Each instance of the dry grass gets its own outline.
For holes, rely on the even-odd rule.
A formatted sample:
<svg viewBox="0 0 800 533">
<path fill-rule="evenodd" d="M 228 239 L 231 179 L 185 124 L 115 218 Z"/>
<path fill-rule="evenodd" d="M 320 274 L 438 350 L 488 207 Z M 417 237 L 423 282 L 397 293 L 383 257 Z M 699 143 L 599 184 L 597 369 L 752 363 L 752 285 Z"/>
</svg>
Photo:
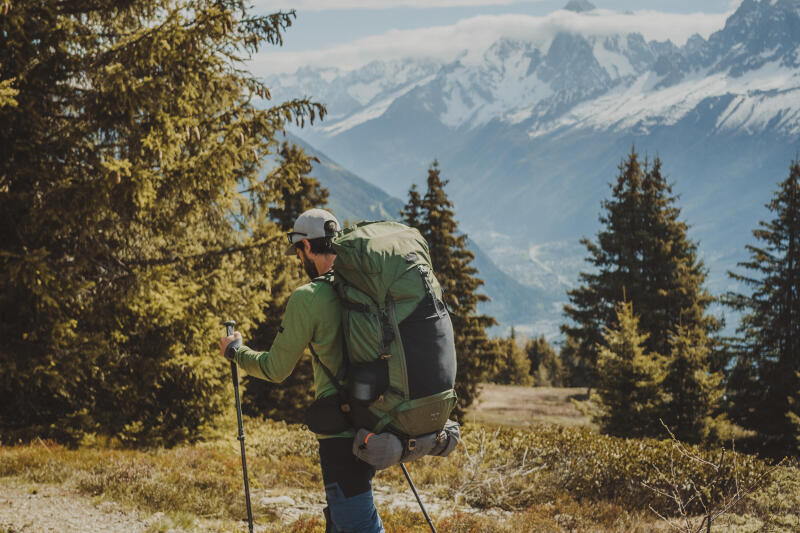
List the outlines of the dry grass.
<svg viewBox="0 0 800 533">
<path fill-rule="evenodd" d="M 487 425 L 511 427 L 529 427 L 541 424 L 551 424 L 568 427 L 588 426 L 593 427 L 590 418 L 575 407 L 572 400 L 584 401 L 588 398 L 586 388 L 523 387 L 510 385 L 482 384 L 478 399 L 468 411 L 467 421 Z"/>
<path fill-rule="evenodd" d="M 603 531 L 670 531 L 669 526 L 648 510 L 648 505 L 665 508 L 641 482 L 655 479 L 650 464 L 667 464 L 669 442 L 611 439 L 587 428 L 538 425 L 538 420 L 569 420 L 569 426 L 580 426 L 583 415 L 573 409 L 569 398 L 586 391 L 579 389 L 526 389 L 489 385 L 471 416 L 485 416 L 488 424 L 470 424 L 464 428 L 464 442 L 449 459 L 427 458 L 407 465 L 440 532 Z M 97 444 L 72 450 L 47 442 L 0 448 L 0 478 L 12 476 L 27 483 L 59 485 L 88 496 L 120 503 L 141 513 L 159 514 L 150 531 L 243 531 L 244 503 L 235 419 L 227 418 L 204 442 L 170 449 L 125 450 Z M 320 510 L 324 502 L 315 438 L 306 429 L 277 422 L 245 418 L 248 458 L 256 522 L 268 531 L 324 532 L 324 522 Z M 786 464 L 765 487 L 717 522 L 725 531 L 800 531 L 800 470 L 797 464 Z M 428 530 L 399 468 L 391 468 L 375 476 L 376 500 L 388 532 L 423 532 Z M 531 428 L 497 428 L 504 407 L 520 402 Z M 767 466 L 746 456 L 739 457 L 740 477 L 759 475 Z M 681 464 L 677 474 L 702 485 L 705 472 Z M 291 497 L 293 502 L 282 507 L 264 502 L 267 496 Z"/>
<path fill-rule="evenodd" d="M 242 475 L 238 444 L 235 438 L 222 438 L 222 430 L 208 442 L 166 449 L 133 450 L 115 449 L 101 446 L 69 449 L 54 443 L 39 441 L 28 446 L 0 447 L 0 477 L 13 476 L 29 482 L 44 484 L 59 484 L 83 494 L 114 501 L 126 506 L 153 513 L 166 512 L 165 523 L 175 523 L 174 517 L 186 515 L 202 519 L 230 520 L 246 516 L 242 487 Z M 274 521 L 277 517 L 269 506 L 259 505 L 258 495 L 273 487 L 304 492 L 318 491 L 322 484 L 316 453 L 316 441 L 309 432 L 277 422 L 248 419 L 248 467 L 256 512 Z"/>
</svg>

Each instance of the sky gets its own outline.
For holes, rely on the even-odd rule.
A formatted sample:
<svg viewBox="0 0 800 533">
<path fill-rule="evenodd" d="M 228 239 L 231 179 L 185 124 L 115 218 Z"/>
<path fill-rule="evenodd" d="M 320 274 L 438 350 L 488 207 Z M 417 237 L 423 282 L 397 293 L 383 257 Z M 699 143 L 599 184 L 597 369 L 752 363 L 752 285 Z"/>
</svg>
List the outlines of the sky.
<svg viewBox="0 0 800 533">
<path fill-rule="evenodd" d="M 617 33 L 626 29 L 642 33 L 646 39 L 671 40 L 680 46 L 695 32 L 706 37 L 723 26 L 726 19 L 742 0 L 592 0 L 598 9 L 590 15 L 561 11 L 569 0 L 253 0 L 256 12 L 264 13 L 295 8 L 297 16 L 291 28 L 286 32 L 283 48 L 269 47 L 252 59 L 251 68 L 258 75 L 292 72 L 299 66 L 330 66 L 348 70 L 362 66 L 374 59 L 392 59 L 409 56 L 452 60 L 462 49 L 484 48 L 500 37 L 540 38 L 545 45 L 555 31 L 566 29 L 586 33 Z"/>
</svg>

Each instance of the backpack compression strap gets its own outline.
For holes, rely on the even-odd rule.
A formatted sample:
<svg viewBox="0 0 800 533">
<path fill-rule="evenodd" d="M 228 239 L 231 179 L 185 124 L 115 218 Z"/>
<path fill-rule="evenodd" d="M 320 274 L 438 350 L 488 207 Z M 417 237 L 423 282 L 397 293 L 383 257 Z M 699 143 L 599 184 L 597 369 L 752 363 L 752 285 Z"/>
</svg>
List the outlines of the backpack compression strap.
<svg viewBox="0 0 800 533">
<path fill-rule="evenodd" d="M 448 310 L 445 302 L 441 299 L 437 298 L 430 283 L 427 275 L 431 270 L 426 266 L 421 264 L 417 266 L 425 288 L 426 294 L 429 296 L 433 303 L 438 317 L 443 319 L 446 315 Z"/>
<path fill-rule="evenodd" d="M 340 400 L 340 407 L 343 412 L 349 412 L 350 408 L 349 405 L 347 392 L 340 382 L 337 378 L 324 363 L 323 363 L 311 344 L 309 342 L 308 347 L 316 363 L 318 364 L 337 390 Z"/>
</svg>

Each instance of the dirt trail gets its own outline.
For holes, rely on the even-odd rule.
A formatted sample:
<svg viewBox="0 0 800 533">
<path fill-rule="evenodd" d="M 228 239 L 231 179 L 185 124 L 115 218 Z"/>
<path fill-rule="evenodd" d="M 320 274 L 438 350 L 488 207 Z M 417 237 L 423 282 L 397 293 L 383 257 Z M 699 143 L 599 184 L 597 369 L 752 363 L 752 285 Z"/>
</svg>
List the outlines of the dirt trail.
<svg viewBox="0 0 800 533">
<path fill-rule="evenodd" d="M 157 517 L 144 518 L 134 511 L 121 509 L 115 502 L 95 502 L 90 498 L 71 491 L 63 486 L 33 484 L 13 478 L 1 478 L 0 483 L 0 532 L 5 533 L 32 532 L 56 532 L 60 533 L 95 532 L 145 532 Z"/>
<path fill-rule="evenodd" d="M 110 501 L 95 499 L 81 494 L 64 485 L 37 484 L 17 478 L 0 478 L 0 533 L 74 533 L 105 532 L 144 533 L 154 531 L 168 531 L 173 533 L 229 530 L 233 522 L 201 519 L 193 520 L 182 527 L 164 513 L 146 514 Z M 325 505 L 323 491 L 287 490 L 253 491 L 254 508 L 260 513 L 267 512 L 284 524 L 292 523 L 303 515 L 322 516 L 322 510 Z M 381 486 L 376 482 L 374 489 L 375 500 L 379 511 L 391 509 L 406 508 L 418 513 L 419 509 L 411 491 Z M 423 491 L 421 495 L 429 512 L 436 518 L 453 512 L 452 502 L 442 501 Z M 274 523 L 266 524 L 256 516 L 256 532 L 273 531 L 281 525 Z M 460 512 L 472 512 L 476 510 L 461 507 Z"/>
</svg>

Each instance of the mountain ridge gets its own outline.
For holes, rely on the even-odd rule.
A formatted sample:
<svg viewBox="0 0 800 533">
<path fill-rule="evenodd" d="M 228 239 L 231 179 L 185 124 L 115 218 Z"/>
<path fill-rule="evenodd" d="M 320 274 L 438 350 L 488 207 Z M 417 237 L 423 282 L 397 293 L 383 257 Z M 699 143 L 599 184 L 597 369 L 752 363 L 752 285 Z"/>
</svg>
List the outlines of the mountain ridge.
<svg viewBox="0 0 800 533">
<path fill-rule="evenodd" d="M 553 305 L 553 298 L 543 290 L 524 285 L 496 266 L 490 257 L 473 240 L 468 239 L 467 247 L 475 255 L 472 265 L 478 269 L 478 276 L 485 284 L 478 290 L 492 299 L 488 302 L 479 304 L 479 312 L 495 317 L 499 323 L 499 329 L 502 333 L 511 326 L 522 326 L 520 331 L 532 334 L 547 334 L 552 337 L 558 331 L 553 325 L 542 321 Z M 328 207 L 342 223 L 354 223 L 367 220 L 397 219 L 403 202 L 344 168 L 323 153 L 293 134 L 287 133 L 284 139 L 299 146 L 309 155 L 315 157 L 310 175 L 317 179 L 329 192 Z M 539 324 L 539 328 L 532 325 Z"/>
<path fill-rule="evenodd" d="M 563 9 L 578 12 L 590 11 L 596 9 L 596 6 L 587 0 L 570 0 Z"/>
<path fill-rule="evenodd" d="M 440 64 L 427 60 L 374 61 L 355 71 L 337 74 L 332 70 L 299 69 L 294 75 L 268 79 L 276 92 L 313 94 L 329 103 L 330 119 L 318 130 L 323 136 L 340 134 L 385 112 L 389 104 L 417 87 L 431 84 L 439 86 L 449 109 L 438 109 L 442 122 L 451 128 L 480 126 L 495 118 L 505 121 L 520 121 L 521 112 L 535 120 L 558 118 L 575 105 L 608 93 L 621 85 L 627 86 L 647 73 L 652 74 L 637 89 L 651 92 L 675 86 L 690 77 L 723 73 L 734 80 L 776 62 L 778 68 L 793 69 L 799 67 L 800 6 L 796 0 L 746 0 L 727 20 L 724 28 L 713 33 L 707 40 L 696 34 L 680 47 L 668 41 L 646 41 L 637 31 L 616 35 L 600 36 L 558 31 L 551 40 L 538 45 L 531 41 L 499 39 L 487 49 L 478 65 L 465 63 L 463 58 Z M 744 92 L 760 87 L 751 83 L 739 88 Z M 800 117 L 794 116 L 791 126 L 800 128 Z M 351 103 L 344 107 L 338 103 L 349 96 Z M 575 16 L 592 17 L 582 11 Z M 765 90 L 774 89 L 767 83 Z"/>
<path fill-rule="evenodd" d="M 660 157 L 680 199 L 681 212 L 711 271 L 709 285 L 715 294 L 735 287 L 724 275 L 741 259 L 752 229 L 767 215 L 764 207 L 775 184 L 783 178 L 800 145 L 800 0 L 745 0 L 720 29 L 707 37 L 692 36 L 681 47 L 668 41 L 648 41 L 636 30 L 610 35 L 557 32 L 551 37 L 496 40 L 477 61 L 473 53 L 439 65 L 427 59 L 416 66 L 410 58 L 351 72 L 348 79 L 373 88 L 374 94 L 361 93 L 365 104 L 348 115 L 331 106 L 331 121 L 302 133 L 304 138 L 389 193 L 400 196 L 438 158 L 464 230 L 492 257 L 499 250 L 498 237 L 511 240 L 521 253 L 497 265 L 507 273 L 534 271 L 543 278 L 524 279 L 525 283 L 563 292 L 567 287 L 546 271 L 558 272 L 557 279 L 577 280 L 581 248 L 556 246 L 597 232 L 600 205 L 623 157 L 634 147 L 644 156 Z M 531 262 L 528 251 L 542 246 L 560 250 L 542 270 Z M 341 99 L 348 89 L 333 77 L 329 86 Z M 602 10 L 564 14 L 592 21 Z M 404 74 L 393 79 L 393 68 Z"/>
</svg>

